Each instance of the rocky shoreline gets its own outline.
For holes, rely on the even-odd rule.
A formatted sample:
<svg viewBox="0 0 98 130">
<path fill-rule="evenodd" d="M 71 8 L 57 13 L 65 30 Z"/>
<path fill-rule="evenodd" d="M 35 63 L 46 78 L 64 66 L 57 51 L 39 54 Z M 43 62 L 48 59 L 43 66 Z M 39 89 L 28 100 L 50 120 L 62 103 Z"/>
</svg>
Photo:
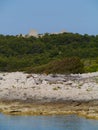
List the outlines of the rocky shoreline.
<svg viewBox="0 0 98 130">
<path fill-rule="evenodd" d="M 5 114 L 16 115 L 43 115 L 72 114 L 76 114 L 80 116 L 85 116 L 83 117 L 89 118 L 98 119 L 98 72 L 94 73 L 83 74 L 59 75 L 31 74 L 27 74 L 20 72 L 15 72 L 11 73 L 0 73 L 0 112 Z"/>
<path fill-rule="evenodd" d="M 0 104 L 0 112 L 4 114 L 11 115 L 60 115 L 75 114 L 79 116 L 81 116 L 92 119 L 98 119 L 98 101 L 65 101 L 59 102 L 61 101 L 53 102 L 43 102 L 45 103 L 39 102 L 32 102 L 16 101 L 1 101 Z"/>
</svg>

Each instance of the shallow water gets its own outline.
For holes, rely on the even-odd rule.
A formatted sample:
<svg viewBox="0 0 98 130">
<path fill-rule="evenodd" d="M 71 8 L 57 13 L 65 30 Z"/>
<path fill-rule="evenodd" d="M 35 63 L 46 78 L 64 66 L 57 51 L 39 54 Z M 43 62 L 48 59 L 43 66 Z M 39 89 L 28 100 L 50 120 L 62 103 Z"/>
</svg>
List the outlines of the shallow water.
<svg viewBox="0 0 98 130">
<path fill-rule="evenodd" d="M 0 115 L 0 130 L 98 130 L 98 121 L 96 120 L 90 120 L 83 118 L 77 117 L 76 115 L 60 116 L 8 116 L 1 114 Z"/>
</svg>

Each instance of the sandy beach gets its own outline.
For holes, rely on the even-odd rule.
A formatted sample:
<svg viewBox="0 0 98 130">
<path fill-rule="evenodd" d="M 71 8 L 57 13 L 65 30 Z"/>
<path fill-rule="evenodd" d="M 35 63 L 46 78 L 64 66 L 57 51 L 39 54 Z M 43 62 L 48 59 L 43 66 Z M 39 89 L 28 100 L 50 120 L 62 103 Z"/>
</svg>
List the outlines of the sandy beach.
<svg viewBox="0 0 98 130">
<path fill-rule="evenodd" d="M 2 113 L 9 114 L 21 114 L 26 115 L 24 114 L 31 115 L 36 115 L 43 114 L 41 115 L 62 114 L 77 114 L 85 116 L 88 118 L 98 118 L 98 72 L 93 73 L 81 74 L 74 74 L 66 75 L 52 74 L 48 75 L 44 74 L 30 74 L 19 72 L 13 72 L 11 73 L 0 73 L 0 110 Z"/>
</svg>

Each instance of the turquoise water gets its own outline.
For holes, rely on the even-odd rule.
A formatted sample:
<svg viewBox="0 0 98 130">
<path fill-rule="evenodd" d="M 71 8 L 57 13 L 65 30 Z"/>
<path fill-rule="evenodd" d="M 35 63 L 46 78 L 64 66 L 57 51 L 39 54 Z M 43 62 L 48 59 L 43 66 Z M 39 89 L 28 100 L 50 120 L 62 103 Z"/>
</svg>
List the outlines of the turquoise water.
<svg viewBox="0 0 98 130">
<path fill-rule="evenodd" d="M 74 115 L 64 116 L 8 116 L 0 114 L 0 130 L 98 130 L 98 121 L 96 120 L 88 120 L 84 118 L 81 118 Z"/>
</svg>

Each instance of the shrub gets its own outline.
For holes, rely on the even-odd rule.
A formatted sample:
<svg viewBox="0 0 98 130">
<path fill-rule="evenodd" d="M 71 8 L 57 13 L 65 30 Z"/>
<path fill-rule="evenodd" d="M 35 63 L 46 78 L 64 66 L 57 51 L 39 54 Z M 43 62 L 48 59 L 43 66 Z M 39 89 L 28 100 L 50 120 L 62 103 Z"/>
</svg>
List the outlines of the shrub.
<svg viewBox="0 0 98 130">
<path fill-rule="evenodd" d="M 83 73 L 84 71 L 84 66 L 80 59 L 77 57 L 73 57 L 71 58 L 65 58 L 58 60 L 53 61 L 45 65 L 33 68 L 30 68 L 29 72 L 40 73 L 44 73 L 48 74 L 51 73 L 56 74 L 54 73 L 63 74 L 78 73 Z"/>
</svg>

